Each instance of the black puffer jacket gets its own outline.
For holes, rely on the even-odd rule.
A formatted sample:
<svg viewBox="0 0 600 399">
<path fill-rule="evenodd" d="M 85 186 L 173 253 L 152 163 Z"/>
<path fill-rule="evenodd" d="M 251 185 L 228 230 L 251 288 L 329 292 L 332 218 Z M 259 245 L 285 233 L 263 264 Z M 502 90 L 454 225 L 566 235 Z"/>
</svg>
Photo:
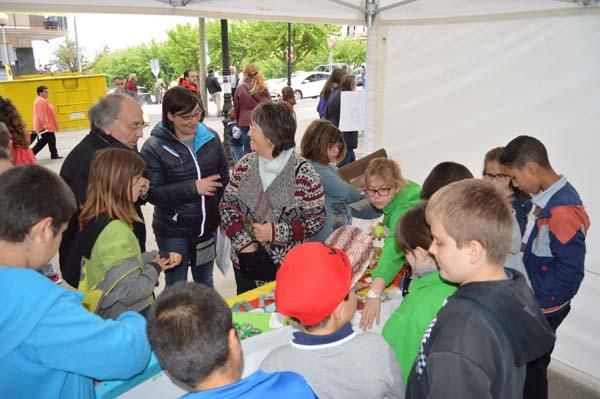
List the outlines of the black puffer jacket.
<svg viewBox="0 0 600 399">
<path fill-rule="evenodd" d="M 150 189 L 147 200 L 154 205 L 153 228 L 156 236 L 184 238 L 198 237 L 199 242 L 215 233 L 220 223 L 218 206 L 224 190 L 229 181 L 228 165 L 222 144 L 216 132 L 199 123 L 195 142 L 196 154 L 160 123 L 151 131 L 151 137 L 144 143 L 141 153 L 146 163 L 145 175 L 150 181 Z M 203 196 L 197 193 L 195 180 L 220 173 L 222 186 L 214 196 Z"/>
</svg>

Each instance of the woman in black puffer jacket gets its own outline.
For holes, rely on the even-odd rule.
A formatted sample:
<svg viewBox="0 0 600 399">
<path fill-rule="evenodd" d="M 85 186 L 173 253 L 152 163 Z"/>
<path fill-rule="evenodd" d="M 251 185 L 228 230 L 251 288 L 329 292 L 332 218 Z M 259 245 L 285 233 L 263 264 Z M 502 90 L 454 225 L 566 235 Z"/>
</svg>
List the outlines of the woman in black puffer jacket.
<svg viewBox="0 0 600 399">
<path fill-rule="evenodd" d="M 180 265 L 166 273 L 166 285 L 187 280 L 188 265 L 191 265 L 194 281 L 213 286 L 213 261 L 215 257 L 215 234 L 220 222 L 218 206 L 224 190 L 229 180 L 228 166 L 223 147 L 217 133 L 207 127 L 202 123 L 205 113 L 197 96 L 183 87 L 172 87 L 164 96 L 162 106 L 162 122 L 158 123 L 152 131 L 151 136 L 144 144 L 141 153 L 146 163 L 145 175 L 150 181 L 150 189 L 147 200 L 154 205 L 153 228 L 160 251 L 179 252 L 183 257 Z"/>
</svg>

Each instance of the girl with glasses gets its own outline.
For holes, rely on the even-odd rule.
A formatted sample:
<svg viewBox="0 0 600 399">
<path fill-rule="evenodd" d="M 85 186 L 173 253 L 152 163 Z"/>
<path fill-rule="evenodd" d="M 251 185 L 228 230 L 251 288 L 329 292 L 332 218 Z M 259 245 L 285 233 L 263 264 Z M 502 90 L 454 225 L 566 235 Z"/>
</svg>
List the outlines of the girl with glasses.
<svg viewBox="0 0 600 399">
<path fill-rule="evenodd" d="M 513 210 L 513 232 L 510 250 L 505 262 L 505 267 L 509 267 L 517 270 L 523 274 L 527 280 L 527 282 L 531 287 L 523 262 L 521 248 L 521 241 L 527 222 L 527 218 L 532 205 L 530 198 L 513 187 L 511 183 L 511 177 L 504 173 L 500 163 L 503 147 L 496 147 L 487 152 L 484 158 L 483 179 L 490 181 L 507 197 L 509 197 Z"/>
<path fill-rule="evenodd" d="M 406 261 L 404 252 L 397 247 L 395 240 L 395 233 L 398 220 L 410 209 L 420 201 L 420 186 L 416 183 L 404 178 L 401 173 L 398 163 L 390 159 L 384 158 L 377 158 L 370 161 L 365 173 L 365 192 L 369 200 L 374 207 L 383 211 L 384 216 L 383 223 L 386 231 L 383 249 L 377 267 L 372 273 L 373 282 L 367 295 L 367 301 L 363 310 L 360 323 L 361 329 L 371 329 L 374 319 L 379 325 L 380 309 L 380 298 L 384 288 L 392 282 Z"/>
</svg>

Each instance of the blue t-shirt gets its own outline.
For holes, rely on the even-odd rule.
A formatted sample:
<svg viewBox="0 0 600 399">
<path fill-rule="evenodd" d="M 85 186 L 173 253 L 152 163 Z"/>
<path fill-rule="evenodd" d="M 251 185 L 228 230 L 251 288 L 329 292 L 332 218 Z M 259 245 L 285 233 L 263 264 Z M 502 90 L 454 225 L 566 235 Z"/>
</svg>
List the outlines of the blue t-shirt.
<svg viewBox="0 0 600 399">
<path fill-rule="evenodd" d="M 210 398 L 229 399 L 261 399 L 278 398 L 313 399 L 317 398 L 315 394 L 301 375 L 291 372 L 284 372 L 268 373 L 258 370 L 246 378 L 240 380 L 232 384 L 218 388 L 209 390 L 194 392 L 185 395 L 180 399 L 206 399 Z"/>
<path fill-rule="evenodd" d="M 0 291 L 2 295 L 2 305 L 0 309 L 0 398 L 48 398 L 59 399 L 66 398 L 91 399 L 95 397 L 93 380 L 129 379 L 143 370 L 150 357 L 150 348 L 145 331 L 146 323 L 142 316 L 133 312 L 125 312 L 116 320 L 104 320 L 82 307 L 82 294 L 66 291 L 36 271 L 29 269 L 0 266 Z"/>
</svg>

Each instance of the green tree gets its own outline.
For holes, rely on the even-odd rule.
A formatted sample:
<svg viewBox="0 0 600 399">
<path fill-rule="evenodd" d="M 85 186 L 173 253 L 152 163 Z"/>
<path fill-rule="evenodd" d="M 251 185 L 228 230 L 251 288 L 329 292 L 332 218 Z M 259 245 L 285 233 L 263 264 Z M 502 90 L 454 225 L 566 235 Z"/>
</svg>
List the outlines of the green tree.
<svg viewBox="0 0 600 399">
<path fill-rule="evenodd" d="M 264 75 L 268 78 L 285 76 L 287 68 L 287 50 L 288 28 L 287 23 L 280 23 L 249 21 L 229 21 L 229 41 L 230 63 L 241 68 L 248 63 L 255 63 Z M 327 53 L 327 37 L 340 29 L 335 25 L 292 24 L 293 69 L 310 69 L 320 62 L 315 63 L 314 58 L 322 58 L 326 61 Z M 216 69 L 221 69 L 221 44 L 220 21 L 212 20 L 207 23 L 207 37 L 210 60 L 210 65 Z"/>
<path fill-rule="evenodd" d="M 60 71 L 65 71 L 74 72 L 78 71 L 77 62 L 77 51 L 75 42 L 68 37 L 66 37 L 63 43 L 59 45 L 54 54 L 57 66 Z M 89 69 L 89 65 L 84 49 L 80 47 L 80 55 L 82 71 Z"/>
<path fill-rule="evenodd" d="M 179 25 L 168 31 L 166 41 L 161 43 L 154 42 L 99 55 L 94 62 L 94 72 L 107 74 L 109 81 L 116 75 L 126 76 L 130 73 L 135 72 L 141 85 L 151 88 L 155 80 L 149 65 L 150 59 L 158 58 L 161 68 L 160 77 L 167 82 L 177 79 L 186 68 L 198 68 L 199 38 L 197 25 Z M 230 63 L 241 69 L 246 63 L 255 63 L 267 78 L 285 76 L 287 66 L 287 24 L 250 21 L 229 21 L 229 41 Z M 294 70 L 311 69 L 316 65 L 326 62 L 328 53 L 327 38 L 339 30 L 336 25 L 292 24 L 293 56 Z M 206 26 L 206 38 L 210 61 L 208 66 L 220 71 L 222 70 L 220 20 L 208 20 Z"/>
<path fill-rule="evenodd" d="M 366 41 L 359 39 L 343 39 L 337 41 L 333 53 L 334 62 L 344 62 L 348 64 L 352 67 L 357 67 L 366 61 Z"/>
</svg>

